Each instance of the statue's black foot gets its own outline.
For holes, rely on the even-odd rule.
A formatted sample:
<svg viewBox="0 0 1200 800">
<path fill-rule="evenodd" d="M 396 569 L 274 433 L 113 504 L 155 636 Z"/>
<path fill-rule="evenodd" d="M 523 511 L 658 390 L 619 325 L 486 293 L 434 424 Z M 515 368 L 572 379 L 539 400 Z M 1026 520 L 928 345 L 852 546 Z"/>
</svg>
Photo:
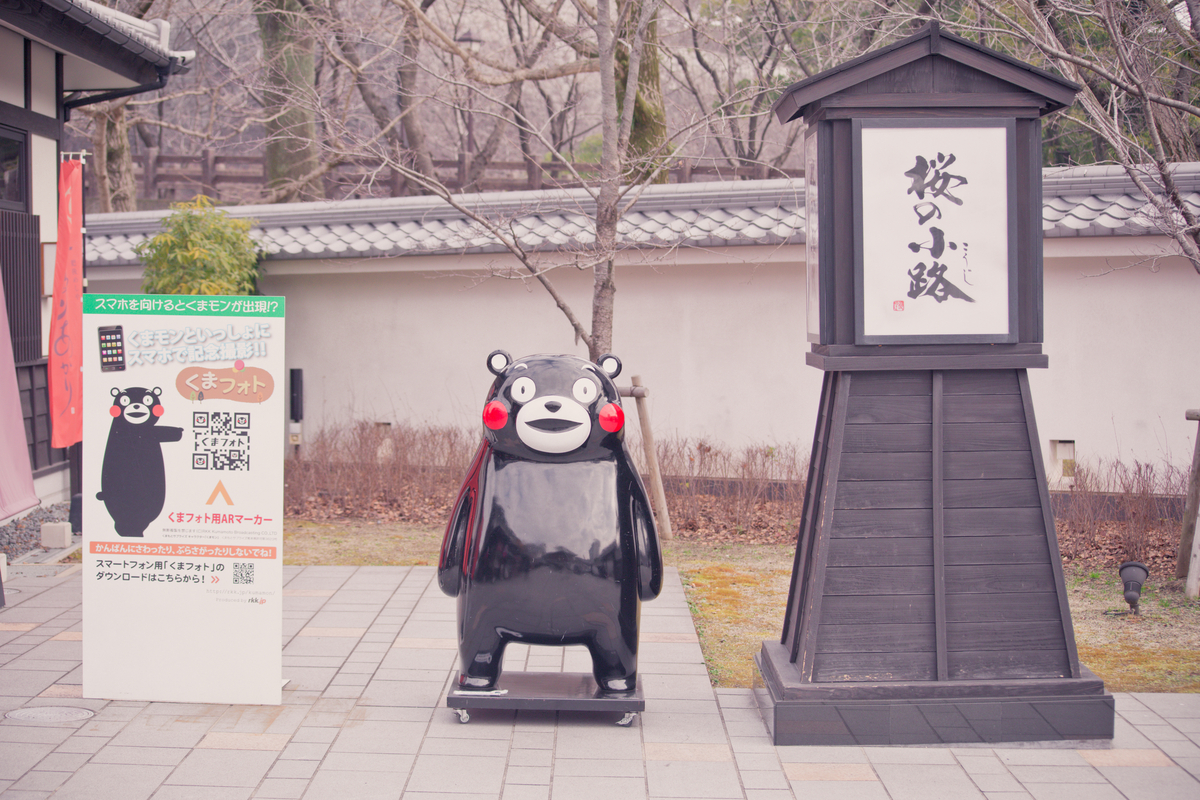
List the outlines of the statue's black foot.
<svg viewBox="0 0 1200 800">
<path fill-rule="evenodd" d="M 495 689 L 497 677 L 470 676 L 464 674 L 460 674 L 458 680 L 458 689 L 462 690 L 485 691 L 491 691 Z"/>
<path fill-rule="evenodd" d="M 635 691 L 636 687 L 636 676 L 631 676 L 626 678 L 608 679 L 600 681 L 601 689 L 607 694 L 626 694 Z"/>
</svg>

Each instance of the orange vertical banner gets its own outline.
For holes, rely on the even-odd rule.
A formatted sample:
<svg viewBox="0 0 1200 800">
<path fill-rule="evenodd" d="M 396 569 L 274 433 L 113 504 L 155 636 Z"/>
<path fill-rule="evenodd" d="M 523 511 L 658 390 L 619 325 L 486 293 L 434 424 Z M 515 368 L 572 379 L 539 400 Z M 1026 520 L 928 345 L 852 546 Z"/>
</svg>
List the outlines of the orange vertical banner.
<svg viewBox="0 0 1200 800">
<path fill-rule="evenodd" d="M 59 214 L 50 331 L 48 372 L 52 448 L 64 448 L 82 440 L 82 295 L 83 265 L 82 216 L 83 212 L 82 161 L 68 160 L 61 163 L 59 187 Z"/>
</svg>

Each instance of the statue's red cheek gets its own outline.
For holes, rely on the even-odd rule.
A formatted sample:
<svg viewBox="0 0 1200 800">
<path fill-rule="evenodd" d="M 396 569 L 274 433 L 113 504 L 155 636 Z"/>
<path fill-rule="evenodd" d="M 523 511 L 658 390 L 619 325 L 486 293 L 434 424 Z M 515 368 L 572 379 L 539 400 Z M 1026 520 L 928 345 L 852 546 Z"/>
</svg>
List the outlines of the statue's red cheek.
<svg viewBox="0 0 1200 800">
<path fill-rule="evenodd" d="M 599 423 L 604 430 L 610 432 L 615 432 L 620 430 L 624 424 L 624 414 L 622 408 L 615 404 L 610 403 L 604 406 L 599 413 Z"/>
</svg>

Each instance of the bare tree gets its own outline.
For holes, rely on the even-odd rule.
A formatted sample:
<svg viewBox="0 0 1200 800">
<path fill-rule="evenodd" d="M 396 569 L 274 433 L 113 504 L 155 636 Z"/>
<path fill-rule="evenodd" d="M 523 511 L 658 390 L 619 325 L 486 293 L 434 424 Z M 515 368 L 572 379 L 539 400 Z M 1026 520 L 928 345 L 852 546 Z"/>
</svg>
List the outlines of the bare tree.
<svg viewBox="0 0 1200 800">
<path fill-rule="evenodd" d="M 937 17 L 959 33 L 1007 49 L 1017 57 L 1045 64 L 1082 86 L 1075 110 L 1055 125 L 1056 135 L 1074 125 L 1090 133 L 1094 143 L 1086 158 L 1119 164 L 1147 200 L 1146 214 L 1162 233 L 1171 237 L 1196 270 L 1200 273 L 1200 222 L 1173 180 L 1173 163 L 1197 160 L 1200 126 L 1200 3 L 1157 0 L 1018 0 L 1001 3 L 990 0 L 977 0 L 955 6 L 939 5 Z"/>
</svg>

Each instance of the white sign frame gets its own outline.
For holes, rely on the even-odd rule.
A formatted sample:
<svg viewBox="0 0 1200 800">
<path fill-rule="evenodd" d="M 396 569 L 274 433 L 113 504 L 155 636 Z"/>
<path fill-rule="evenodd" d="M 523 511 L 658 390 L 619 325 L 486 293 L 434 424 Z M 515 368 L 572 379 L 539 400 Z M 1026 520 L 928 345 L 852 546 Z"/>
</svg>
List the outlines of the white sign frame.
<svg viewBox="0 0 1200 800">
<path fill-rule="evenodd" d="M 282 702 L 282 612 L 283 449 L 285 385 L 283 298 L 147 295 L 84 295 L 83 613 L 83 697 L 101 699 L 275 705 Z"/>
<path fill-rule="evenodd" d="M 1018 341 L 1016 165 L 1015 120 L 976 118 L 917 119 L 854 120 L 853 129 L 853 175 L 855 195 L 855 291 L 857 344 L 925 344 L 1012 343 Z"/>
</svg>

